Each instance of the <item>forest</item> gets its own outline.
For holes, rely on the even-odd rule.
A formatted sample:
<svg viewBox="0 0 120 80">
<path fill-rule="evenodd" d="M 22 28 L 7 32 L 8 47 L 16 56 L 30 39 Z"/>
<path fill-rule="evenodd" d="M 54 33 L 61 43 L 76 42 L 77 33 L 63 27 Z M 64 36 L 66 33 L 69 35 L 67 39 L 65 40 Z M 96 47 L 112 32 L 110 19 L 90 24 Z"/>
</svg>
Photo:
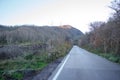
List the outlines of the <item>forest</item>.
<svg viewBox="0 0 120 80">
<path fill-rule="evenodd" d="M 112 16 L 110 16 L 107 22 L 99 21 L 91 22 L 90 25 L 90 32 L 87 33 L 83 36 L 82 37 L 79 41 L 80 46 L 91 51 L 95 53 L 97 53 L 102 56 L 106 58 L 115 62 L 116 62 L 120 63 L 120 1 L 118 0 L 116 0 L 112 2 L 111 5 L 112 6 L 108 6 L 114 11 L 112 14 Z"/>
</svg>

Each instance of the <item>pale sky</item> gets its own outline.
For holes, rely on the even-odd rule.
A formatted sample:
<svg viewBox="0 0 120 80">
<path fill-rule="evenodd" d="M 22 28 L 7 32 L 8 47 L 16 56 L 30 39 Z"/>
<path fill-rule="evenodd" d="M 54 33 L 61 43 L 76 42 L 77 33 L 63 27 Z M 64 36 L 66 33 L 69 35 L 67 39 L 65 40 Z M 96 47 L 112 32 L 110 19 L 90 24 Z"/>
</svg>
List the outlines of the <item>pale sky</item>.
<svg viewBox="0 0 120 80">
<path fill-rule="evenodd" d="M 108 7 L 110 4 L 111 0 L 0 0 L 0 24 L 5 25 L 15 25 L 32 24 L 41 26 L 44 25 L 56 26 L 63 25 L 70 25 L 84 32 L 88 31 L 89 27 L 89 23 L 91 22 L 98 21 L 107 21 L 108 17 L 109 19 L 110 13 L 113 11 Z"/>
</svg>

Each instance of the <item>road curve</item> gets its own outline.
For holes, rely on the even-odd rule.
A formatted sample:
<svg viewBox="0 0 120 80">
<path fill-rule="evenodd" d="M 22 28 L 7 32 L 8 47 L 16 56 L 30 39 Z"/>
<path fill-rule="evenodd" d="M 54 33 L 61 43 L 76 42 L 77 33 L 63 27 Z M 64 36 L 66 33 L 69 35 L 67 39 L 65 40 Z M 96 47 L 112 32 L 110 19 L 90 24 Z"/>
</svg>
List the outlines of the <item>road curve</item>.
<svg viewBox="0 0 120 80">
<path fill-rule="evenodd" d="M 109 61 L 101 57 L 91 53 L 85 50 L 78 47 L 79 46 L 74 46 L 69 53 L 62 62 L 52 74 L 49 78 L 48 80 L 120 80 L 120 65 L 117 64 Z"/>
</svg>

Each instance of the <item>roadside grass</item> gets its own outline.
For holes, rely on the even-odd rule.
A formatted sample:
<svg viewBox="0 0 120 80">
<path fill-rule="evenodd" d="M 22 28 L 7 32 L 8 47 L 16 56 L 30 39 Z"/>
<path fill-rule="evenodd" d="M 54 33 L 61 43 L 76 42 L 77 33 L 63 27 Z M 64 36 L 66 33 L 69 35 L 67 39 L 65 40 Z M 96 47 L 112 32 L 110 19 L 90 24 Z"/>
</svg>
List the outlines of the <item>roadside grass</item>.
<svg viewBox="0 0 120 80">
<path fill-rule="evenodd" d="M 11 75 L 11 77 L 18 80 L 22 80 L 22 79 L 24 75 L 20 72 L 13 72 Z"/>
<path fill-rule="evenodd" d="M 34 44 L 44 44 L 42 42 L 38 41 L 34 42 L 24 42 L 18 43 L 18 45 L 23 46 L 28 46 Z"/>
<path fill-rule="evenodd" d="M 98 49 L 94 49 L 89 47 L 84 46 L 86 47 L 82 47 L 85 49 L 91 52 L 103 57 L 113 62 L 118 63 L 120 64 L 120 55 L 117 55 L 113 53 L 105 53 L 100 51 L 102 50 Z"/>
<path fill-rule="evenodd" d="M 62 45 L 64 46 L 57 47 L 53 50 L 48 53 L 49 52 L 45 52 L 38 54 L 36 54 L 28 53 L 23 56 L 18 57 L 13 59 L 0 60 L 0 80 L 5 80 L 9 79 L 14 80 L 22 80 L 25 76 L 25 72 L 28 70 L 36 71 L 36 72 L 41 70 L 47 66 L 47 65 L 53 61 L 54 61 L 59 58 L 65 56 L 71 48 L 71 46 L 66 45 Z"/>
<path fill-rule="evenodd" d="M 105 54 L 98 54 L 101 56 L 109 60 L 120 64 L 120 56 L 116 55 L 111 53 L 112 54 L 103 53 Z"/>
<path fill-rule="evenodd" d="M 43 68 L 47 66 L 48 63 L 44 61 L 43 61 L 40 59 L 39 58 L 35 59 L 35 57 L 33 58 L 30 60 L 31 59 L 27 60 L 23 59 L 24 60 L 15 59 L 17 60 L 11 60 L 1 61 L 0 66 L 0 80 L 7 80 L 4 78 L 8 77 L 12 77 L 11 78 L 19 80 L 22 80 L 23 76 L 24 78 L 24 73 L 21 71 L 29 70 L 27 69 L 31 70 L 35 70 L 34 71 L 43 69 Z M 19 72 L 20 70 L 21 72 Z"/>
</svg>

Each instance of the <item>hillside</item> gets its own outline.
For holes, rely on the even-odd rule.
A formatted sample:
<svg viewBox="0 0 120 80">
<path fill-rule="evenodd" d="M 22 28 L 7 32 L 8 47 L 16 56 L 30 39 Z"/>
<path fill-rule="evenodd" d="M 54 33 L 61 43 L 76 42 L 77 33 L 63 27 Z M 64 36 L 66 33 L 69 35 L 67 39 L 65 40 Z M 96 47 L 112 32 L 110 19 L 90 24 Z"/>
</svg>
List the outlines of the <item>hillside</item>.
<svg viewBox="0 0 120 80">
<path fill-rule="evenodd" d="M 24 48 L 21 49 L 21 47 L 25 47 L 27 46 L 32 47 L 29 49 L 33 52 L 32 53 L 38 49 L 43 48 L 47 50 L 52 51 L 50 50 L 60 46 L 61 45 L 65 43 L 68 43 L 70 45 L 74 44 L 75 41 L 79 39 L 80 39 L 81 35 L 82 35 L 84 34 L 80 31 L 76 29 L 71 26 L 67 25 L 61 26 L 30 26 L 26 25 L 10 27 L 6 26 L 2 26 L 1 24 L 0 29 L 0 47 L 1 45 L 0 52 L 1 58 L 4 58 L 6 56 L 9 58 L 10 56 L 8 57 L 8 52 L 9 54 L 10 55 L 14 55 L 12 54 L 11 53 L 11 52 L 16 54 L 16 56 L 19 55 L 17 52 L 18 51 L 13 51 L 14 49 L 18 50 L 20 54 L 23 54 L 23 52 L 25 52 Z M 4 57 L 1 55 L 5 54 Z M 33 51 L 32 49 L 33 47 Z"/>
<path fill-rule="evenodd" d="M 70 27 L 68 28 L 69 25 L 64 25 L 64 29 L 62 26 L 30 26 L 25 25 L 21 26 L 17 26 L 11 27 L 4 26 L 0 26 L 0 44 L 12 44 L 10 43 L 14 44 L 19 43 L 26 42 L 30 41 L 29 42 L 39 41 L 40 42 L 46 42 L 46 43 L 51 40 L 52 41 L 59 39 L 60 40 L 72 40 L 72 41 L 80 38 L 83 33 L 80 31 L 72 27 Z"/>
<path fill-rule="evenodd" d="M 71 45 L 74 44 L 75 41 L 79 39 L 80 39 L 81 35 L 82 35 L 84 34 L 80 31 L 76 29 L 71 26 L 67 25 L 61 26 L 35 26 L 27 25 L 8 27 L 10 26 L 2 26 L 1 24 L 0 29 L 0 47 L 1 45 L 0 51 L 0 55 L 6 54 L 2 57 L 2 55 L 1 58 L 4 58 L 5 56 L 7 56 L 9 52 L 9 55 L 11 55 L 11 52 L 16 54 L 16 56 L 18 55 L 17 51 L 12 51 L 15 49 L 19 51 L 19 53 L 23 54 L 24 50 L 23 50 L 25 48 L 22 48 L 22 50 L 21 50 L 20 46 L 25 47 L 25 46 L 29 46 L 33 47 L 34 44 L 35 49 L 32 50 L 32 48 L 31 48 L 32 52 L 38 48 L 40 49 L 42 47 L 47 50 L 54 49 L 52 48 L 58 47 L 63 44 L 67 42 L 68 43 Z M 9 49 L 10 47 L 10 51 Z"/>
<path fill-rule="evenodd" d="M 50 63 L 55 60 L 66 55 L 69 51 L 74 43 L 76 43 L 76 41 L 80 39 L 83 34 L 82 32 L 77 29 L 76 29 L 69 25 L 59 26 L 35 26 L 31 25 L 13 26 L 6 26 L 0 25 L 0 79 L 4 80 L 8 79 L 23 80 L 24 76 L 25 78 L 27 74 L 31 73 L 31 71 L 35 72 L 35 73 L 41 70 L 45 67 Z"/>
</svg>

